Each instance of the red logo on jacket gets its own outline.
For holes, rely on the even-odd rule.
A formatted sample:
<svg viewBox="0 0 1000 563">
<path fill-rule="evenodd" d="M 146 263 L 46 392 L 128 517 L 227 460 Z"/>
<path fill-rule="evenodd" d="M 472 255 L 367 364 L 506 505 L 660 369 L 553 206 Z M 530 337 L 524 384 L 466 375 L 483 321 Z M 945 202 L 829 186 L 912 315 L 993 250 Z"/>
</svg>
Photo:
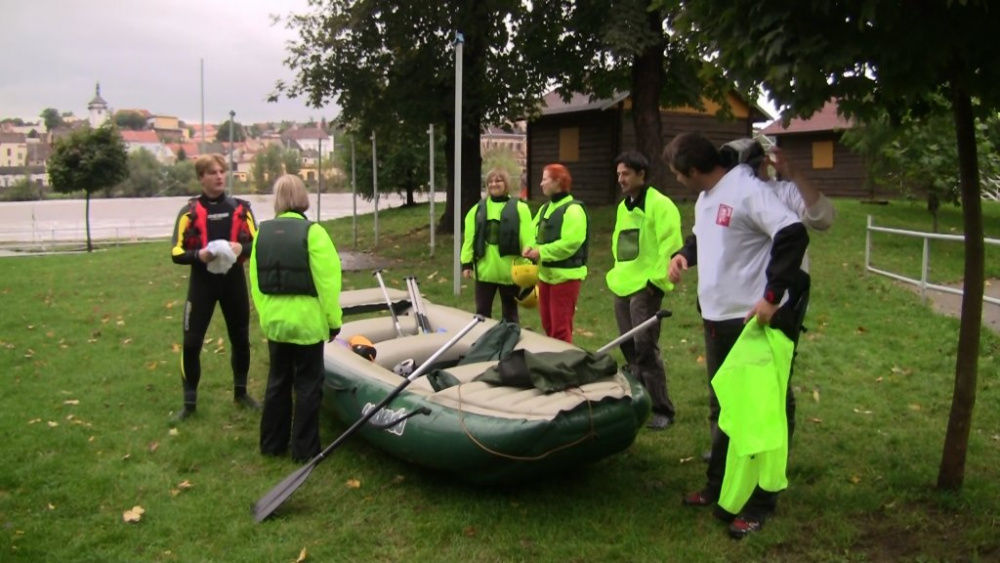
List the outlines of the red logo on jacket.
<svg viewBox="0 0 1000 563">
<path fill-rule="evenodd" d="M 716 224 L 722 226 L 729 227 L 733 212 L 733 208 L 724 204 L 720 204 L 718 208 L 716 220 Z"/>
</svg>

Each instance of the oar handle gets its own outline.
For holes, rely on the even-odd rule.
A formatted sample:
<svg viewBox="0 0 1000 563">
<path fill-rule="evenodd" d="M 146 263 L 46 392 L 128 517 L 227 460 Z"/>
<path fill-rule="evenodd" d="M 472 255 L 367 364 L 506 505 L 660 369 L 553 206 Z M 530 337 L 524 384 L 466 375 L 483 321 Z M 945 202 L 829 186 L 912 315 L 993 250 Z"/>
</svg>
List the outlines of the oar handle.
<svg viewBox="0 0 1000 563">
<path fill-rule="evenodd" d="M 658 323 L 664 318 L 672 316 L 672 312 L 664 309 L 659 311 L 648 319 L 600 348 L 596 352 L 596 354 L 602 354 L 606 353 L 613 348 L 628 340 L 630 340 L 638 333 L 651 327 L 653 324 Z"/>
</svg>

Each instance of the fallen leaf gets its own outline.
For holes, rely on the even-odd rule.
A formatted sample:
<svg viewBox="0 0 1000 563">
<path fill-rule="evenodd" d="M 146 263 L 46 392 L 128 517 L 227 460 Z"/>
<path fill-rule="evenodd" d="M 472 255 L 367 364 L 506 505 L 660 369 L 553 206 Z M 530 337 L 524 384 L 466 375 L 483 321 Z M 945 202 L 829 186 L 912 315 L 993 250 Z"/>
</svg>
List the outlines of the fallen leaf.
<svg viewBox="0 0 1000 563">
<path fill-rule="evenodd" d="M 865 410 L 863 411 L 857 408 L 854 408 L 853 411 L 858 414 L 871 415 L 873 411 L 869 410 Z"/>
<path fill-rule="evenodd" d="M 881 377 L 876 378 L 876 383 L 880 383 L 883 382 L 883 377 L 879 376 Z"/>
<path fill-rule="evenodd" d="M 52 338 L 50 337 L 54 337 L 54 331 L 48 331 L 47 333 L 46 331 L 46 336 Z"/>
<path fill-rule="evenodd" d="M 95 436 L 91 436 L 88 438 L 88 442 L 92 442 L 91 443 L 95 441 Z"/>
<path fill-rule="evenodd" d="M 822 419 L 814 417 L 812 417 L 808 419 L 810 422 L 817 423 L 822 423 Z"/>
<path fill-rule="evenodd" d="M 189 480 L 185 480 L 183 481 L 177 485 L 178 489 L 183 490 L 189 489 L 193 487 L 193 485 Z"/>
<path fill-rule="evenodd" d="M 158 365 L 159 364 L 155 361 L 151 361 L 153 362 L 148 362 L 146 365 L 147 370 L 151 371 L 156 369 Z"/>
<path fill-rule="evenodd" d="M 66 405 L 77 405 L 79 404 L 79 400 L 73 399 L 69 399 L 71 400 L 65 400 L 64 403 Z"/>
<path fill-rule="evenodd" d="M 33 357 L 35 352 L 31 349 L 27 349 L 24 355 L 25 358 L 31 358 Z"/>
<path fill-rule="evenodd" d="M 432 280 L 438 273 L 439 272 L 435 271 L 434 272 L 427 276 L 428 281 L 429 280 Z"/>
<path fill-rule="evenodd" d="M 167 309 L 171 309 L 176 303 L 176 301 L 170 301 L 165 304 L 165 308 Z"/>
<path fill-rule="evenodd" d="M 47 423 L 49 427 L 55 427 L 59 426 L 58 422 L 52 421 L 48 421 L 48 423 Z"/>
<path fill-rule="evenodd" d="M 47 505 L 49 510 L 55 510 L 56 507 L 51 503 L 47 503 L 49 504 Z"/>
<path fill-rule="evenodd" d="M 27 330 L 32 330 L 34 329 L 34 325 L 27 325 Z"/>
<path fill-rule="evenodd" d="M 122 461 L 126 461 L 130 459 L 131 455 L 130 454 L 126 454 L 122 457 Z"/>
<path fill-rule="evenodd" d="M 307 548 L 303 547 L 300 552 L 297 559 L 293 562 L 296 563 L 302 563 L 306 561 L 308 556 Z"/>
<path fill-rule="evenodd" d="M 469 526 L 463 529 L 464 536 L 465 535 L 468 537 L 473 537 L 476 535 L 476 531 L 475 527 L 471 526 Z"/>
<path fill-rule="evenodd" d="M 914 411 L 918 411 L 922 410 L 922 408 L 920 404 L 909 404 L 908 406 L 910 410 Z"/>
<path fill-rule="evenodd" d="M 893 365 L 890 371 L 895 374 L 898 374 L 903 373 L 903 370 L 897 366 Z"/>
<path fill-rule="evenodd" d="M 359 489 L 361 487 L 361 483 L 359 480 L 355 479 L 350 479 L 346 482 L 346 486 L 349 488 L 355 489 Z"/>
<path fill-rule="evenodd" d="M 125 324 L 124 320 L 118 320 L 116 323 L 117 326 L 124 326 Z"/>
<path fill-rule="evenodd" d="M 177 343 L 173 343 L 172 346 L 172 351 L 175 353 L 177 353 L 181 351 L 181 345 Z"/>
<path fill-rule="evenodd" d="M 856 331 L 858 334 L 862 334 L 867 332 L 867 328 L 866 330 L 865 327 L 861 326 L 859 326 Z"/>
<path fill-rule="evenodd" d="M 123 521 L 127 523 L 135 522 L 139 522 L 141 518 L 145 511 L 141 506 L 137 505 L 130 510 L 126 510 L 123 514 Z"/>
<path fill-rule="evenodd" d="M 397 475 L 392 479 L 392 483 L 396 483 L 397 484 L 403 482 L 406 478 L 402 475 Z"/>
<path fill-rule="evenodd" d="M 158 448 L 159 447 L 159 443 L 154 441 L 149 444 L 148 449 L 151 453 L 155 452 Z"/>
<path fill-rule="evenodd" d="M 593 337 L 594 333 L 584 329 L 577 329 L 576 332 L 578 334 L 585 337 Z"/>
<path fill-rule="evenodd" d="M 208 344 L 212 342 L 212 337 L 208 337 L 204 340 L 203 344 Z"/>
<path fill-rule="evenodd" d="M 171 436 L 175 436 L 179 435 L 179 430 L 176 428 L 171 428 L 168 432 L 169 435 Z"/>
<path fill-rule="evenodd" d="M 131 343 L 132 341 L 132 339 L 131 338 L 127 338 L 122 341 L 122 345 L 127 345 Z"/>
<path fill-rule="evenodd" d="M 853 484 L 859 484 L 861 480 L 862 479 L 858 476 L 853 476 L 848 480 Z"/>
<path fill-rule="evenodd" d="M 699 364 L 704 364 L 705 362 L 705 358 L 703 355 L 699 355 L 696 359 L 696 363 Z"/>
<path fill-rule="evenodd" d="M 812 395 L 812 397 L 815 402 L 819 402 L 820 400 L 820 394 L 818 388 L 817 390 L 813 390 Z"/>
<path fill-rule="evenodd" d="M 1000 441 L 1000 434 L 996 434 L 992 436 L 992 440 L 996 441 Z"/>
<path fill-rule="evenodd" d="M 224 344 L 224 339 L 221 337 L 219 337 L 216 342 L 216 344 L 218 347 L 222 347 Z"/>
<path fill-rule="evenodd" d="M 680 464 L 685 464 L 693 460 L 695 458 L 692 456 L 689 457 L 681 458 L 679 461 Z"/>
</svg>

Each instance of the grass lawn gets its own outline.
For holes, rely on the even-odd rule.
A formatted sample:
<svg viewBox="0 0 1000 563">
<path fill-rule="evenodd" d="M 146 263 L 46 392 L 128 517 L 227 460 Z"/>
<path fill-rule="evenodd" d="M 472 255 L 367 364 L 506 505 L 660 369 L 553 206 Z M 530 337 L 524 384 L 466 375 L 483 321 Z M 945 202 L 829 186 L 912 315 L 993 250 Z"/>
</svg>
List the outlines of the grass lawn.
<svg viewBox="0 0 1000 563">
<path fill-rule="evenodd" d="M 700 322 L 695 306 L 696 269 L 666 301 L 676 314 L 665 322 L 661 340 L 678 417 L 675 426 L 664 432 L 643 431 L 628 452 L 556 478 L 502 489 L 477 488 L 400 463 L 358 440 L 350 440 L 318 468 L 275 518 L 255 525 L 250 506 L 299 465 L 285 459 L 263 459 L 257 451 L 259 416 L 233 407 L 226 330 L 218 311 L 206 339 L 198 416 L 171 433 L 166 420 L 181 403 L 179 355 L 187 269 L 171 264 L 167 242 L 111 248 L 90 254 L 0 258 L 0 425 L 6 437 L 0 462 L 0 561 L 221 561 L 295 561 L 305 549 L 308 561 L 884 561 L 983 561 L 1000 559 L 1000 336 L 986 331 L 982 338 L 978 397 L 969 446 L 964 489 L 957 495 L 934 491 L 952 393 L 958 320 L 933 314 L 914 293 L 889 279 L 864 272 L 865 216 L 874 215 L 876 225 L 926 230 L 932 222 L 920 204 L 905 202 L 873 207 L 845 199 L 837 202 L 839 217 L 832 231 L 811 236 L 813 296 L 795 372 L 798 424 L 786 490 L 776 515 L 759 534 L 742 542 L 728 540 L 723 526 L 705 510 L 681 507 L 680 495 L 703 485 L 705 467 L 698 455 L 708 446 L 706 383 Z M 427 206 L 381 211 L 379 256 L 395 261 L 385 278 L 402 290 L 404 275 L 418 275 L 428 300 L 473 310 L 471 284 L 458 299 L 451 294 L 451 237 L 439 236 L 435 257 L 428 257 Z M 610 294 L 602 279 L 608 268 L 613 207 L 590 209 L 595 227 L 590 276 L 584 284 L 576 319 L 577 343 L 592 350 L 616 336 Z M 920 242 L 878 234 L 872 261 L 879 267 L 919 278 Z M 962 279 L 961 243 L 933 243 L 931 281 L 944 284 Z M 267 350 L 253 314 L 251 391 L 260 398 L 266 381 Z M 351 250 L 351 219 L 327 224 L 340 250 Z M 984 204 L 987 237 L 1000 238 L 1000 204 Z M 961 232 L 960 210 L 949 207 L 941 211 L 941 232 Z M 370 271 L 344 273 L 345 289 L 371 287 Z M 372 250 L 371 216 L 359 219 L 359 250 Z M 1000 278 L 1000 247 L 987 247 L 987 278 Z M 323 443 L 331 442 L 345 427 L 325 419 Z M 138 523 L 123 523 L 123 513 L 139 505 L 145 510 Z M 690 229 L 693 205 L 683 204 L 685 231 Z M 526 325 L 539 329 L 536 315 L 522 313 Z"/>
</svg>

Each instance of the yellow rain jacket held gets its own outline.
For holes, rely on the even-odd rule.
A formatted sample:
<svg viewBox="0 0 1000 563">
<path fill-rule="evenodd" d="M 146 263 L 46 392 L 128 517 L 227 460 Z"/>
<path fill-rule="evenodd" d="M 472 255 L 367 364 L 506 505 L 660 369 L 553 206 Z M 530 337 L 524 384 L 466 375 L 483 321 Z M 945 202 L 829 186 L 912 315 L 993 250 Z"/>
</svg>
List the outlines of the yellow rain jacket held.
<svg viewBox="0 0 1000 563">
<path fill-rule="evenodd" d="M 539 255 L 538 279 L 549 284 L 558 284 L 568 281 L 585 279 L 588 271 L 587 265 L 589 234 L 589 219 L 584 205 L 581 201 L 573 199 L 567 192 L 541 207 L 534 218 Z"/>
<path fill-rule="evenodd" d="M 779 492 L 787 487 L 786 473 L 788 449 L 786 398 L 794 347 L 793 343 L 781 330 L 761 326 L 754 317 L 746 326 L 712 381 L 720 406 L 719 428 L 730 437 L 725 471 L 718 505 L 732 514 L 738 514 L 758 485 L 767 492 Z"/>
<path fill-rule="evenodd" d="M 320 225 L 309 222 L 300 214 L 287 211 L 271 221 L 261 223 L 259 233 L 254 240 L 249 266 L 252 298 L 259 315 L 261 328 L 268 340 L 277 342 L 307 345 L 327 340 L 331 329 L 340 329 L 342 322 L 342 312 L 339 302 L 341 287 L 341 263 L 334 245 L 326 231 Z"/>
<path fill-rule="evenodd" d="M 650 283 L 665 293 L 672 290 L 674 286 L 668 279 L 669 258 L 682 247 L 681 222 L 679 211 L 673 202 L 653 187 L 647 185 L 634 203 L 624 199 L 617 208 L 617 216 L 612 241 L 612 251 L 615 261 L 613 268 L 606 274 L 606 282 L 610 290 L 619 297 L 627 297 L 643 289 Z"/>
<path fill-rule="evenodd" d="M 526 203 L 509 197 L 497 198 L 487 197 L 482 200 L 467 213 L 464 226 L 465 232 L 461 254 L 461 260 L 464 269 L 473 269 L 477 281 L 507 285 L 512 285 L 511 269 L 513 262 L 519 258 L 523 249 L 534 245 L 530 210 Z"/>
</svg>

